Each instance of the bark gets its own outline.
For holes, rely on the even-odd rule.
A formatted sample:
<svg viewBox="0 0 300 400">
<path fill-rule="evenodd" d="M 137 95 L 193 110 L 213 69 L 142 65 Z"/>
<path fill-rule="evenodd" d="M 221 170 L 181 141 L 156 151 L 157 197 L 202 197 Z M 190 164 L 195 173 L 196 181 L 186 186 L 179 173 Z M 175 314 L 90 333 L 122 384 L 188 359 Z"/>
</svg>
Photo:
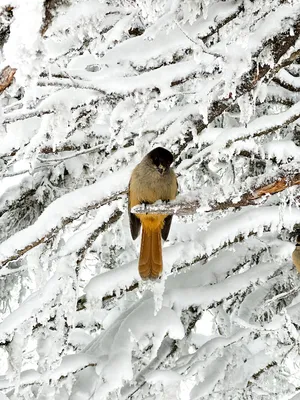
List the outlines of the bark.
<svg viewBox="0 0 300 400">
<path fill-rule="evenodd" d="M 10 86 L 13 80 L 14 76 L 16 72 L 16 69 L 9 66 L 7 66 L 1 71 L 0 76 L 0 93 L 2 93 L 6 88 Z"/>
</svg>

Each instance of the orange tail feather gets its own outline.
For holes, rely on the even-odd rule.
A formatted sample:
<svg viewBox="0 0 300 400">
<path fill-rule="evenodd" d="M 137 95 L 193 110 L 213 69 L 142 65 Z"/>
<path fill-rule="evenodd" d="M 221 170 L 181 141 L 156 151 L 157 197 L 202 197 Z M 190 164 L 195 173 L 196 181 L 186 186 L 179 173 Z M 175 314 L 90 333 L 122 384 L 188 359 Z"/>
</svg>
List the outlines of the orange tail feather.
<svg viewBox="0 0 300 400">
<path fill-rule="evenodd" d="M 141 278 L 145 280 L 150 279 L 155 280 L 161 275 L 163 266 L 162 261 L 161 230 L 145 230 L 143 227 L 142 233 L 141 246 L 139 262 L 139 271 Z"/>
</svg>

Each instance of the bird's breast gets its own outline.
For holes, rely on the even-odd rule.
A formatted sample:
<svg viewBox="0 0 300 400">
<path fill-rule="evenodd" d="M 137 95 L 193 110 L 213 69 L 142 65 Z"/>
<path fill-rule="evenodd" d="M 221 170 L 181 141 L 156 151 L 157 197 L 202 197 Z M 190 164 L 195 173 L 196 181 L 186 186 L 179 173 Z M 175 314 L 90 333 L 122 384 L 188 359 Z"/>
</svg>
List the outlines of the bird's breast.
<svg viewBox="0 0 300 400">
<path fill-rule="evenodd" d="M 159 200 L 165 201 L 174 199 L 176 196 L 177 188 L 176 177 L 174 171 L 170 169 L 166 174 L 161 174 L 155 170 L 148 170 L 145 168 L 137 168 L 133 171 L 130 186 L 130 190 L 131 206 L 142 203 L 153 203 Z"/>
</svg>

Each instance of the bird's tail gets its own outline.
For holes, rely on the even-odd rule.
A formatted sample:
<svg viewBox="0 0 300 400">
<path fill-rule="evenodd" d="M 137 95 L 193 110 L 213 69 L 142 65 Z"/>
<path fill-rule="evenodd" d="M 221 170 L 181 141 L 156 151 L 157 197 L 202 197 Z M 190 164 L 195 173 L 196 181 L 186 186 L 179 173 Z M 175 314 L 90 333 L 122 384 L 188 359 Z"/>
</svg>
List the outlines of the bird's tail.
<svg viewBox="0 0 300 400">
<path fill-rule="evenodd" d="M 142 234 L 141 245 L 139 263 L 139 271 L 141 278 L 145 280 L 148 279 L 155 280 L 161 275 L 163 266 L 162 260 L 161 229 L 151 230 L 146 230 L 143 227 Z"/>
</svg>

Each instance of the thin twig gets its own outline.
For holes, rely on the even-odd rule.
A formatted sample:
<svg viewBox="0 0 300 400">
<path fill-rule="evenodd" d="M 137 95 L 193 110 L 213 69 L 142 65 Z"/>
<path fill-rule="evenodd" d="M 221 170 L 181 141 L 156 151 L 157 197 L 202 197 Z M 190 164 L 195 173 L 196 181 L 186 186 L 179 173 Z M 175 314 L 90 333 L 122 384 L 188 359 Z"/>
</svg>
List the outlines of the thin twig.
<svg viewBox="0 0 300 400">
<path fill-rule="evenodd" d="M 41 162 L 60 162 L 79 156 L 85 154 L 91 153 L 103 148 L 106 145 L 100 144 L 91 148 L 82 150 L 79 151 L 70 155 L 65 156 L 56 158 L 49 158 L 45 157 L 37 156 L 37 159 Z"/>
</svg>

